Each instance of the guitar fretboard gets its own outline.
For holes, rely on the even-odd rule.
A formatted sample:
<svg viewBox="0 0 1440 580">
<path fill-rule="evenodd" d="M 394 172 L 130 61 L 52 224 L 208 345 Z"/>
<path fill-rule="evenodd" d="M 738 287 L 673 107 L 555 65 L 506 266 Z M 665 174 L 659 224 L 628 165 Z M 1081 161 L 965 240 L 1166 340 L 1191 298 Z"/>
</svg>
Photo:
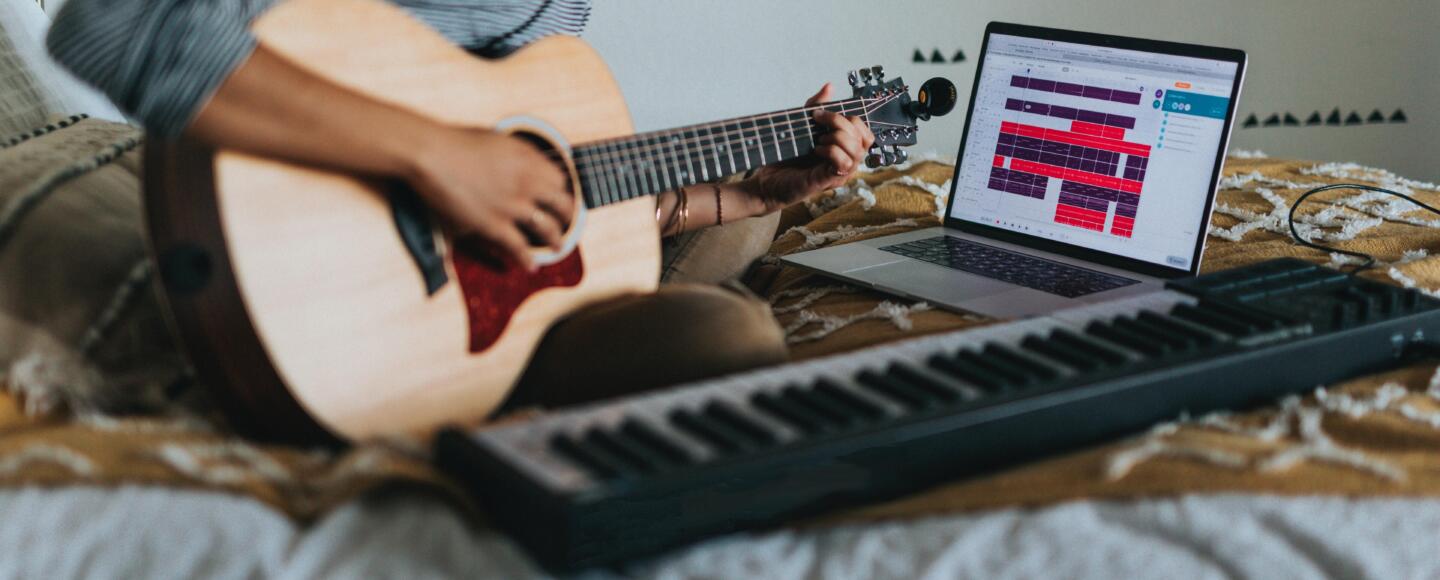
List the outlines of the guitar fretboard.
<svg viewBox="0 0 1440 580">
<path fill-rule="evenodd" d="M 581 181 L 587 206 L 593 208 L 713 180 L 802 156 L 814 150 L 816 141 L 825 131 L 813 118 L 815 111 L 822 109 L 868 119 L 868 113 L 890 98 L 867 99 L 857 98 L 826 104 L 630 136 L 576 146 L 572 152 Z"/>
</svg>

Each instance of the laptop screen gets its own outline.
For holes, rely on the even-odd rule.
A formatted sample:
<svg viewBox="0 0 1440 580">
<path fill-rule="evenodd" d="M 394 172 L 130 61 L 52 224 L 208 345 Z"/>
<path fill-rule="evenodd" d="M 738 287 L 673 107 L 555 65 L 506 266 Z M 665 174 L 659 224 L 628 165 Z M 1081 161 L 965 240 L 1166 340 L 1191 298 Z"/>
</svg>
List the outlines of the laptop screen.
<svg viewBox="0 0 1440 580">
<path fill-rule="evenodd" d="M 1177 269 L 1189 270 L 1197 258 L 1215 171 L 1240 68 L 1238 63 L 1017 36 L 992 33 L 976 84 L 968 132 L 957 169 L 951 213 L 952 218 Z"/>
</svg>

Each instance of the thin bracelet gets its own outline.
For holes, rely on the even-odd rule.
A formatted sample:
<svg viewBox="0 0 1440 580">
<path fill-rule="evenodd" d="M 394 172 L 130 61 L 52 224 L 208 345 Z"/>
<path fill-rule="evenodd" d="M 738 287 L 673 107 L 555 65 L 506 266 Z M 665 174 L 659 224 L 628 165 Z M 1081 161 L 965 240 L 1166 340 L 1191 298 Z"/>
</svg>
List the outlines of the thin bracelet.
<svg viewBox="0 0 1440 580">
<path fill-rule="evenodd" d="M 679 224 L 679 220 L 681 216 L 681 205 L 689 198 L 683 187 L 674 192 L 675 198 L 675 203 L 671 210 L 669 217 L 661 228 L 661 232 L 662 236 L 669 232 Z"/>
<path fill-rule="evenodd" d="M 716 217 L 717 219 L 716 226 L 724 225 L 723 212 L 723 206 L 722 202 L 721 189 L 718 184 L 713 184 L 716 206 Z"/>
<path fill-rule="evenodd" d="M 688 193 L 683 187 L 680 189 L 681 195 L 680 210 L 680 226 L 674 235 L 679 235 L 687 231 L 689 211 L 688 206 Z"/>
</svg>

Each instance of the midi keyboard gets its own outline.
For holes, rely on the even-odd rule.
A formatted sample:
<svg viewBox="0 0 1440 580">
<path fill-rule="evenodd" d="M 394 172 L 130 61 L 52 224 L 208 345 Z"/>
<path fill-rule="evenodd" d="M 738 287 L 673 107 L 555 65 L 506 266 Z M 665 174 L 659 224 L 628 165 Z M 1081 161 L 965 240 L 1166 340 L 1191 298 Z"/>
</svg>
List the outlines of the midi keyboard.
<svg viewBox="0 0 1440 580">
<path fill-rule="evenodd" d="M 558 411 L 527 422 L 488 429 L 443 431 L 436 442 L 439 465 L 465 483 L 493 518 L 548 569 L 572 570 L 645 556 L 712 535 L 772 525 L 846 506 L 896 497 L 950 481 L 1131 434 L 1180 414 L 1253 407 L 1289 393 L 1392 367 L 1410 346 L 1440 335 L 1440 303 L 1419 293 L 1287 258 L 1171 283 L 1160 292 L 1057 312 L 1043 317 L 949 333 Z"/>
</svg>

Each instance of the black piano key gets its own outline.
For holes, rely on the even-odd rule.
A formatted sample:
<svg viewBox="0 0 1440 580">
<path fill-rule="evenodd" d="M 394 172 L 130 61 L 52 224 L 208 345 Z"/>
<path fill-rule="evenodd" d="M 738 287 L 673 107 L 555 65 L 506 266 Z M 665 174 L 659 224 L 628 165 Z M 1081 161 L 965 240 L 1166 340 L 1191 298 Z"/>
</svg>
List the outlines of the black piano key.
<svg viewBox="0 0 1440 580">
<path fill-rule="evenodd" d="M 1213 329 L 1234 337 L 1246 337 L 1258 332 L 1258 329 L 1242 321 L 1236 320 L 1222 314 L 1208 310 L 1202 310 L 1192 305 L 1186 304 L 1179 304 L 1170 311 L 1173 316 L 1192 322 L 1204 327 Z"/>
<path fill-rule="evenodd" d="M 1139 353 L 1154 357 L 1159 357 L 1168 353 L 1172 350 L 1170 346 L 1164 343 L 1157 342 L 1149 338 L 1097 321 L 1091 323 L 1084 328 L 1086 333 Z"/>
<path fill-rule="evenodd" d="M 686 465 L 694 463 L 695 459 L 689 452 L 675 444 L 663 435 L 641 421 L 634 419 L 628 419 L 622 423 L 619 431 L 620 435 L 647 447 L 651 449 L 669 465 Z"/>
<path fill-rule="evenodd" d="M 840 404 L 809 389 L 794 386 L 783 389 L 780 394 L 781 397 L 809 407 L 813 411 L 827 420 L 831 424 L 843 427 L 850 427 L 861 423 L 865 418 L 849 407 Z"/>
<path fill-rule="evenodd" d="M 551 446 L 556 452 L 583 467 L 594 476 L 601 479 L 612 479 L 632 475 L 635 471 L 625 462 L 605 451 L 586 448 L 569 436 L 561 434 L 554 436 L 551 440 Z"/>
<path fill-rule="evenodd" d="M 659 459 L 654 452 L 646 448 L 612 436 L 604 430 L 597 428 L 592 428 L 586 433 L 580 443 L 583 448 L 593 450 L 602 450 L 609 453 L 630 465 L 638 471 L 649 473 L 657 472 L 665 461 Z"/>
<path fill-rule="evenodd" d="M 1002 361 L 1017 369 L 1021 370 L 1040 380 L 1053 380 L 1059 377 L 1059 372 L 1045 363 L 1024 355 L 1004 345 L 991 343 L 983 349 L 982 353 L 988 360 L 998 362 Z"/>
<path fill-rule="evenodd" d="M 1105 345 L 1065 329 L 1056 329 L 1050 336 L 1052 341 L 1072 347 L 1077 350 L 1084 352 L 1109 366 L 1121 365 L 1128 362 L 1132 359 L 1124 353 Z"/>
<path fill-rule="evenodd" d="M 887 369 L 887 374 L 900 381 L 927 392 L 942 401 L 953 402 L 962 399 L 962 393 L 946 384 L 940 382 L 908 363 L 898 362 L 890 365 Z"/>
<path fill-rule="evenodd" d="M 1273 330 L 1281 328 L 1285 325 L 1285 321 L 1248 310 L 1213 301 L 1202 301 L 1198 306 L 1203 310 L 1215 311 L 1234 319 L 1242 321 L 1260 330 Z"/>
<path fill-rule="evenodd" d="M 737 452 L 758 449 L 758 446 L 743 434 L 724 424 L 702 415 L 697 414 L 687 410 L 678 410 L 670 414 L 670 419 L 677 429 L 687 433 L 710 446 L 719 454 L 724 455 L 732 454 Z"/>
<path fill-rule="evenodd" d="M 957 361 L 970 363 L 1004 379 L 1003 387 L 1013 387 L 1029 385 L 1035 381 L 1034 377 L 1022 369 L 1016 368 L 1002 361 L 993 360 L 976 352 L 966 349 L 959 352 L 952 358 Z"/>
<path fill-rule="evenodd" d="M 958 379 L 975 386 L 986 393 L 995 393 L 1004 389 L 1007 383 L 1007 379 L 971 362 L 940 354 L 936 354 L 927 359 L 928 366 L 940 372 Z"/>
<path fill-rule="evenodd" d="M 886 413 L 883 408 L 859 396 L 840 386 L 829 379 L 821 378 L 812 389 L 819 396 L 828 398 L 852 410 L 864 418 L 872 420 L 884 417 Z"/>
<path fill-rule="evenodd" d="M 760 392 L 751 397 L 750 402 L 754 407 L 778 419 L 784 424 L 794 428 L 807 435 L 815 435 L 828 431 L 830 426 L 826 420 L 804 405 L 766 392 Z"/>
<path fill-rule="evenodd" d="M 1047 340 L 1038 336 L 1032 335 L 1027 337 L 1021 342 L 1021 346 L 1028 350 L 1084 373 L 1096 371 L 1103 366 L 1100 361 L 1085 353 L 1064 344 L 1055 341 Z"/>
<path fill-rule="evenodd" d="M 1198 343 L 1192 338 L 1185 334 L 1177 333 L 1165 328 L 1156 327 L 1144 322 L 1127 317 L 1120 317 L 1112 320 L 1112 325 L 1117 328 L 1134 334 L 1161 342 L 1180 352 L 1188 352 L 1198 348 Z"/>
<path fill-rule="evenodd" d="M 922 409 L 933 406 L 935 402 L 929 395 L 918 389 L 895 379 L 870 370 L 859 372 L 856 377 L 857 384 L 890 400 L 895 401 L 910 409 Z"/>
<path fill-rule="evenodd" d="M 1220 337 L 1212 333 L 1190 325 L 1171 317 L 1165 316 L 1153 311 L 1146 310 L 1141 312 L 1137 319 L 1157 327 L 1164 328 L 1176 333 L 1188 336 L 1194 340 L 1201 346 L 1210 346 L 1219 342 Z"/>
<path fill-rule="evenodd" d="M 703 408 L 704 415 L 732 428 L 747 438 L 750 442 L 762 446 L 777 443 L 777 437 L 768 428 L 753 421 L 729 404 L 722 401 L 712 401 Z"/>
</svg>

